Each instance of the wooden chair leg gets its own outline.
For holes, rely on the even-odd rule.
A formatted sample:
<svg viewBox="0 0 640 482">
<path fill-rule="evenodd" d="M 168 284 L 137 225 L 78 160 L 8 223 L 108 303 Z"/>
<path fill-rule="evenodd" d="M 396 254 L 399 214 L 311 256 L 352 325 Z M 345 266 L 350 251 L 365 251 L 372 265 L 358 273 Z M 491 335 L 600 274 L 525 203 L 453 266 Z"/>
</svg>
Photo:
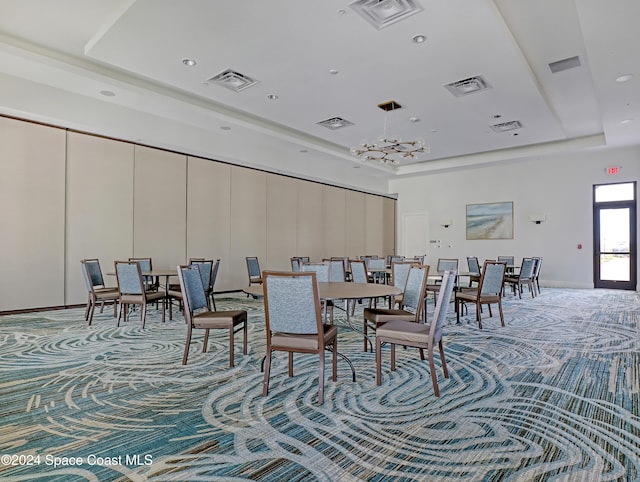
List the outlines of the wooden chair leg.
<svg viewBox="0 0 640 482">
<path fill-rule="evenodd" d="M 248 347 L 247 343 L 248 337 L 248 324 L 246 319 L 245 319 L 243 327 L 243 354 L 247 356 L 248 351 Z"/>
<path fill-rule="evenodd" d="M 391 350 L 391 371 L 395 371 L 396 370 L 395 355 L 395 344 L 393 343 L 391 343 L 390 352 Z"/>
<path fill-rule="evenodd" d="M 444 375 L 444 376 L 447 380 L 449 377 L 446 361 L 443 346 L 441 339 L 439 343 L 439 348 L 441 363 Z"/>
<path fill-rule="evenodd" d="M 332 378 L 333 382 L 337 382 L 337 355 L 338 351 L 337 342 L 337 336 L 335 337 L 333 341 L 332 346 L 332 362 L 333 366 L 332 373 Z"/>
<path fill-rule="evenodd" d="M 229 330 L 229 346 L 230 344 L 229 352 L 229 357 L 230 355 L 229 365 L 230 367 L 234 367 L 234 326 L 232 325 Z"/>
<path fill-rule="evenodd" d="M 271 351 L 269 347 L 267 349 L 267 354 L 265 358 L 264 369 L 263 393 L 263 397 L 268 395 L 269 383 L 270 370 L 271 360 Z"/>
<path fill-rule="evenodd" d="M 500 299 L 498 302 L 498 303 L 500 319 L 501 319 L 501 324 L 504 328 L 505 324 L 504 322 L 503 311 L 501 301 Z"/>
<path fill-rule="evenodd" d="M 190 347 L 192 332 L 192 327 L 190 326 L 189 325 L 185 344 L 185 350 L 183 355 L 182 364 L 182 365 L 186 365 Z"/>
<path fill-rule="evenodd" d="M 288 355 L 288 375 L 289 377 L 293 377 L 293 352 L 289 352 Z"/>
<path fill-rule="evenodd" d="M 428 352 L 429 364 L 431 373 L 432 383 L 434 391 L 435 396 L 438 397 L 440 396 L 439 391 L 436 372 L 435 370 L 435 366 L 433 354 L 433 347 L 432 345 L 428 347 Z"/>
<path fill-rule="evenodd" d="M 325 361 L 324 348 L 319 354 L 320 359 L 319 362 L 319 370 L 318 393 L 318 403 L 321 405 L 324 401 L 324 371 Z"/>
<path fill-rule="evenodd" d="M 203 346 L 202 351 L 204 354 L 207 350 L 208 345 L 209 329 L 207 329 L 206 328 L 203 342 Z"/>
</svg>

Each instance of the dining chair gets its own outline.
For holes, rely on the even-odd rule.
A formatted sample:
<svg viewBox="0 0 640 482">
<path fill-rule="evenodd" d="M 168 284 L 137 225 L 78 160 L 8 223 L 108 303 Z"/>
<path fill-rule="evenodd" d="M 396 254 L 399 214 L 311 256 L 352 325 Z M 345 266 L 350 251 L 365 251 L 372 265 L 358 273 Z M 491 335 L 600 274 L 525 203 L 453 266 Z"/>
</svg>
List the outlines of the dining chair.
<svg viewBox="0 0 640 482">
<path fill-rule="evenodd" d="M 445 271 L 453 271 L 458 272 L 459 259 L 439 258 L 437 262 L 437 266 L 436 269 L 438 273 L 442 273 Z M 441 285 L 441 279 L 439 278 L 432 283 L 428 283 L 426 287 L 427 293 L 432 292 L 435 306 L 437 299 L 437 293 L 439 292 Z"/>
<path fill-rule="evenodd" d="M 369 283 L 369 279 L 365 263 L 363 260 L 351 260 L 350 262 L 351 282 L 365 284 Z M 363 300 L 355 300 L 355 299 L 351 301 L 351 314 L 353 315 L 355 312 L 355 306 L 357 302 L 361 303 Z M 372 300 L 370 298 L 369 301 L 368 306 L 371 307 Z"/>
<path fill-rule="evenodd" d="M 534 275 L 536 262 L 534 258 L 523 258 L 519 273 L 505 275 L 504 280 L 505 284 L 510 284 L 513 288 L 515 294 L 516 290 L 521 300 L 522 297 L 522 289 L 525 284 L 529 288 L 532 298 L 535 298 Z"/>
<path fill-rule="evenodd" d="M 411 267 L 419 264 L 411 261 L 396 261 L 391 263 L 391 277 L 393 286 L 400 288 L 404 291 L 408 274 Z M 402 293 L 393 297 L 391 305 L 393 307 L 396 305 L 400 306 L 403 298 L 403 293 Z"/>
<path fill-rule="evenodd" d="M 316 272 L 275 272 L 265 271 L 262 276 L 265 284 L 264 299 L 266 330 L 266 353 L 263 388 L 263 395 L 268 396 L 272 356 L 273 351 L 283 351 L 288 353 L 288 376 L 293 377 L 293 353 L 317 354 L 319 358 L 318 403 L 324 404 L 324 387 L 325 349 L 332 351 L 332 381 L 337 381 L 337 325 L 323 325 Z"/>
<path fill-rule="evenodd" d="M 369 329 L 377 331 L 378 327 L 391 320 L 398 319 L 414 322 L 419 322 L 422 318 L 424 307 L 425 288 L 429 271 L 429 266 L 421 266 L 417 265 L 411 267 L 409 271 L 403 293 L 403 299 L 399 309 L 391 308 L 387 309 L 381 308 L 365 308 L 363 315 L 364 319 L 363 329 L 364 341 L 364 351 L 368 350 L 368 333 Z"/>
<path fill-rule="evenodd" d="M 214 263 L 213 260 L 207 260 L 203 258 L 190 258 L 188 265 L 198 265 L 203 285 L 205 289 L 207 303 L 210 309 L 211 307 L 211 299 L 213 290 L 212 279 L 212 275 Z M 170 287 L 167 291 L 167 299 L 169 306 L 169 319 L 172 320 L 172 308 L 174 298 L 178 303 L 179 306 L 182 310 L 183 300 L 183 293 L 180 283 L 176 285 L 170 285 Z"/>
<path fill-rule="evenodd" d="M 380 283 L 384 283 L 386 279 L 386 259 L 382 258 L 370 258 L 367 264 L 368 270 L 371 271 L 371 278 L 373 282 Z"/>
<path fill-rule="evenodd" d="M 452 271 L 445 271 L 442 278 L 442 282 L 432 320 L 428 323 L 417 323 L 410 321 L 395 319 L 389 321 L 378 328 L 376 335 L 376 384 L 381 386 L 381 372 L 382 344 L 390 344 L 391 358 L 391 372 L 396 370 L 396 344 L 419 348 L 420 358 L 424 361 L 424 349 L 426 349 L 435 397 L 440 397 L 434 359 L 434 349 L 437 343 L 442 368 L 445 378 L 449 378 L 442 340 L 444 323 L 449 309 L 449 301 L 453 291 L 456 273 Z"/>
<path fill-rule="evenodd" d="M 515 268 L 515 257 L 513 256 L 498 256 L 497 259 L 498 262 L 501 262 L 507 264 L 505 274 L 511 274 L 514 272 Z"/>
<path fill-rule="evenodd" d="M 152 257 L 131 257 L 127 260 L 131 261 L 135 261 L 139 263 L 142 272 L 148 272 L 152 271 Z M 152 276 L 143 275 L 143 278 L 145 282 L 145 288 L 147 291 L 158 290 L 159 288 L 159 279 L 157 278 L 154 280 Z"/>
<path fill-rule="evenodd" d="M 481 271 L 479 263 L 478 258 L 474 256 L 468 256 L 467 261 L 468 269 L 470 273 L 477 273 L 477 275 L 469 275 L 469 287 L 472 287 L 474 282 L 479 284 L 481 275 Z"/>
<path fill-rule="evenodd" d="M 292 272 L 298 272 L 300 271 L 300 267 L 302 263 L 301 258 L 297 257 L 291 257 L 290 260 L 291 264 Z"/>
<path fill-rule="evenodd" d="M 249 280 L 249 287 L 253 284 L 262 284 L 262 278 L 260 266 L 259 261 L 257 257 L 246 257 L 246 261 L 247 269 Z"/>
<path fill-rule="evenodd" d="M 119 326 L 122 317 L 126 323 L 129 305 L 141 305 L 141 316 L 142 328 L 144 328 L 146 319 L 147 304 L 154 301 L 162 301 L 162 321 L 165 322 L 165 315 L 166 301 L 165 292 L 153 290 L 146 290 L 147 286 L 143 277 L 141 268 L 138 261 L 115 261 L 115 269 L 119 292 L 119 309 L 117 326 Z"/>
<path fill-rule="evenodd" d="M 216 306 L 214 293 L 215 289 L 215 285 L 217 278 L 218 273 L 220 264 L 220 259 L 216 259 L 214 262 L 212 271 L 211 280 L 211 290 L 210 295 L 211 301 L 213 308 L 214 311 L 218 311 Z"/>
<path fill-rule="evenodd" d="M 99 261 L 98 259 L 83 259 L 81 262 L 82 273 L 88 293 L 88 299 L 85 311 L 85 321 L 88 321 L 88 325 L 91 326 L 96 304 L 101 303 L 100 313 L 102 313 L 104 308 L 105 303 L 112 303 L 114 310 L 114 319 L 117 315 L 117 307 L 119 296 L 119 292 L 117 287 L 106 287 L 104 281 Z"/>
<path fill-rule="evenodd" d="M 191 343 L 192 331 L 196 329 L 205 329 L 202 352 L 206 352 L 210 330 L 214 329 L 221 330 L 229 330 L 229 366 L 234 367 L 234 355 L 235 335 L 238 331 L 243 331 L 243 354 L 247 355 L 247 337 L 248 333 L 247 320 L 247 311 L 239 310 L 211 311 L 210 305 L 201 273 L 201 264 L 196 263 L 184 266 L 178 266 L 178 275 L 182 293 L 183 293 L 184 315 L 187 326 L 187 334 L 182 362 L 184 366 L 187 362 Z"/>
<path fill-rule="evenodd" d="M 328 263 L 322 262 L 317 263 L 306 263 L 301 266 L 301 272 L 314 272 L 316 275 L 316 279 L 318 283 L 323 282 L 330 282 L 330 267 Z M 324 320 L 328 316 L 331 323 L 333 323 L 333 312 L 334 304 L 332 300 L 323 301 L 321 303 L 322 312 L 324 313 Z"/>
<path fill-rule="evenodd" d="M 459 324 L 462 303 L 467 302 L 476 304 L 476 319 L 480 329 L 482 329 L 481 306 L 484 304 L 488 305 L 489 311 L 489 315 L 492 316 L 491 305 L 497 303 L 499 310 L 501 325 L 505 327 L 502 305 L 502 296 L 506 266 L 505 263 L 492 260 L 486 260 L 483 266 L 480 284 L 476 290 L 465 289 L 465 290 L 456 292 L 455 297 L 457 320 Z"/>
<path fill-rule="evenodd" d="M 537 294 L 539 295 L 540 293 L 539 278 L 543 258 L 541 257 L 534 257 L 535 262 L 536 261 L 533 278 L 535 288 L 537 289 Z"/>
</svg>

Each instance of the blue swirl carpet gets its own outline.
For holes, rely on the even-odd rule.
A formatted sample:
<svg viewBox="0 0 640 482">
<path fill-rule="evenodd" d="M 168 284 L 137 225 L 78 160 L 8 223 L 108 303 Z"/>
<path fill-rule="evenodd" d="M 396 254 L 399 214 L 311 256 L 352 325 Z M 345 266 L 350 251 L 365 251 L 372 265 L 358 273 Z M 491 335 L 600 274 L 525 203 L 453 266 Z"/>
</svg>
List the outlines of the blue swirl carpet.
<svg viewBox="0 0 640 482">
<path fill-rule="evenodd" d="M 324 406 L 317 406 L 317 356 L 296 356 L 294 378 L 286 377 L 286 354 L 275 354 L 269 396 L 263 398 L 261 365 L 265 343 L 262 301 L 234 295 L 216 297 L 218 309 L 243 308 L 249 310 L 249 355 L 243 357 L 237 334 L 236 368 L 228 369 L 227 334 L 211 335 L 208 353 L 201 353 L 202 333 L 196 332 L 187 367 L 180 365 L 186 329 L 180 315 L 164 324 L 152 308 L 145 330 L 135 319 L 117 329 L 109 308 L 95 317 L 93 326 L 87 327 L 80 309 L 0 317 L 0 480 L 66 481 L 156 480 L 381 481 L 385 480 L 472 481 L 640 481 L 640 331 L 637 319 L 640 300 L 632 291 L 545 289 L 537 299 L 506 297 L 505 308 L 506 328 L 485 312 L 482 331 L 478 330 L 473 311 L 457 326 L 452 312 L 445 333 L 445 346 L 451 379 L 445 380 L 437 362 L 441 398 L 434 397 L 428 367 L 412 349 L 398 349 L 398 371 L 389 371 L 389 349 L 383 349 L 383 385 L 375 387 L 375 355 L 363 352 L 361 336 L 341 325 L 338 349 L 352 360 L 357 370 L 357 382 L 353 384 L 348 364 L 339 359 L 338 382 L 332 383 L 327 372 Z M 337 311 L 337 323 L 345 322 Z"/>
</svg>

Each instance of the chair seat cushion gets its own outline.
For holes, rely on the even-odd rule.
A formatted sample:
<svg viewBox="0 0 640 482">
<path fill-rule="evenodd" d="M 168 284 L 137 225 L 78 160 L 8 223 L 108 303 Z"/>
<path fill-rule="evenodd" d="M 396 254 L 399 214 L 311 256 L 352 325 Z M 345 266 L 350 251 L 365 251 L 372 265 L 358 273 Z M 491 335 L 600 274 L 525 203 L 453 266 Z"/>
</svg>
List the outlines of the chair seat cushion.
<svg viewBox="0 0 640 482">
<path fill-rule="evenodd" d="M 307 350 L 318 350 L 322 347 L 318 347 L 318 338 L 317 334 L 311 334 L 307 335 L 279 333 L 272 333 L 271 342 L 272 349 L 284 349 Z M 329 341 L 337 336 L 338 328 L 334 325 L 323 325 L 323 347 Z"/>
<path fill-rule="evenodd" d="M 208 329 L 206 328 L 230 328 L 242 322 L 246 322 L 247 316 L 247 312 L 243 310 L 230 310 L 228 311 L 205 311 L 200 313 L 194 314 L 192 318 L 193 326 L 196 328 Z"/>
<path fill-rule="evenodd" d="M 477 290 L 475 291 L 465 291 L 456 293 L 456 298 L 462 300 L 476 302 L 479 297 L 481 303 L 496 303 L 500 301 L 500 295 L 487 294 L 479 296 L 478 294 Z"/>
<path fill-rule="evenodd" d="M 364 319 L 376 323 L 376 324 L 385 323 L 393 319 L 398 319 L 415 322 L 416 316 L 415 314 L 405 310 L 397 309 L 368 308 L 367 308 L 364 309 Z"/>
<path fill-rule="evenodd" d="M 96 300 L 111 300 L 115 299 L 119 297 L 119 292 L 117 288 L 100 288 L 94 290 Z"/>
<path fill-rule="evenodd" d="M 382 339 L 390 339 L 413 344 L 422 344 L 426 345 L 428 342 L 430 325 L 402 320 L 393 319 L 378 328 L 376 332 L 376 336 Z"/>
<path fill-rule="evenodd" d="M 171 289 L 167 290 L 167 296 L 173 297 L 176 298 L 182 298 L 182 293 L 180 289 Z"/>
</svg>

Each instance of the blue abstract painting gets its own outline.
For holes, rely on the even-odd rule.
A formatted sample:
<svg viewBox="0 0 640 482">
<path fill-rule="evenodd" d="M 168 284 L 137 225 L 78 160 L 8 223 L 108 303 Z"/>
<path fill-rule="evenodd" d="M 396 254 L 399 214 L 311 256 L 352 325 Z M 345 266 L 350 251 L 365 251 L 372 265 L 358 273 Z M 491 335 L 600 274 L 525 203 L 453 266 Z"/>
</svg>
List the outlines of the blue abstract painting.
<svg viewBox="0 0 640 482">
<path fill-rule="evenodd" d="M 513 239 L 513 202 L 502 202 L 500 203 L 494 203 L 472 204 L 466 206 L 466 240 L 489 239 Z"/>
</svg>

